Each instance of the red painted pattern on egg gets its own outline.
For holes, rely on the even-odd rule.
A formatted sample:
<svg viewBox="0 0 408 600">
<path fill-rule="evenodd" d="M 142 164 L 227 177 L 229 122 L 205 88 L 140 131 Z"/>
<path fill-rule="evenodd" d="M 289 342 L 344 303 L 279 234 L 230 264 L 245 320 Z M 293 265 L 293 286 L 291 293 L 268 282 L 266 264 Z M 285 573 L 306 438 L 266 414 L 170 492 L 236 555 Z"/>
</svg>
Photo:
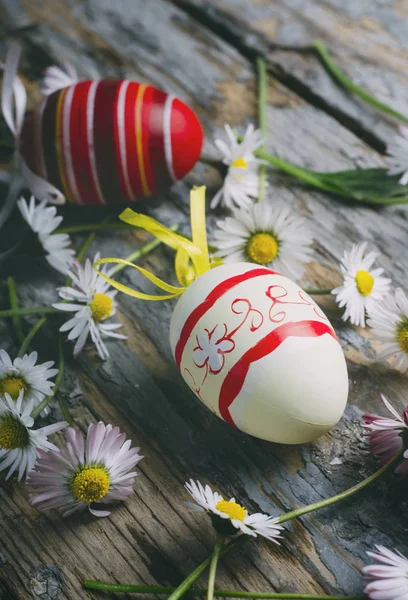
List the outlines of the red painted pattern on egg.
<svg viewBox="0 0 408 600">
<path fill-rule="evenodd" d="M 174 182 L 183 178 L 193 167 L 199 158 L 203 141 L 203 134 L 200 122 L 194 112 L 180 100 L 152 86 L 125 80 L 97 80 L 81 82 L 58 91 L 43 99 L 25 122 L 21 138 L 21 152 L 29 168 L 37 175 L 47 180 L 65 194 L 68 202 L 89 205 L 114 204 L 139 200 L 169 188 Z"/>
</svg>

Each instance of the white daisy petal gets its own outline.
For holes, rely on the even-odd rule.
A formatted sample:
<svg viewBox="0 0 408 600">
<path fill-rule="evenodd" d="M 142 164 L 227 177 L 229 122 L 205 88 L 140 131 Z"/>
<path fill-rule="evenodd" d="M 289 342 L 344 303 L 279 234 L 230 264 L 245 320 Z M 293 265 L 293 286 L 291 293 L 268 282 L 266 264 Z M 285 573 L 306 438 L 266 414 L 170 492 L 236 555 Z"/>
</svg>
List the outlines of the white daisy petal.
<svg viewBox="0 0 408 600">
<path fill-rule="evenodd" d="M 47 206 L 45 201 L 35 204 L 35 198 L 32 196 L 29 203 L 23 198 L 18 201 L 17 205 L 22 216 L 28 224 L 34 233 L 36 233 L 45 253 L 45 258 L 51 266 L 65 276 L 72 265 L 75 255 L 75 251 L 70 247 L 71 243 L 69 236 L 66 234 L 56 234 L 52 233 L 61 225 L 62 217 L 57 215 L 57 210 L 55 206 Z"/>
<path fill-rule="evenodd" d="M 48 442 L 48 436 L 66 427 L 67 422 L 61 422 L 39 429 L 33 430 L 34 421 L 27 409 L 32 409 L 34 403 L 30 402 L 22 412 L 24 390 L 22 389 L 16 402 L 6 393 L 4 399 L 0 397 L 0 472 L 9 468 L 6 479 L 10 478 L 15 471 L 20 481 L 24 474 L 30 471 L 34 466 L 38 453 L 54 446 Z"/>
<path fill-rule="evenodd" d="M 365 327 L 366 315 L 387 295 L 390 286 L 391 280 L 382 276 L 383 269 L 373 269 L 371 268 L 378 254 L 375 252 L 366 253 L 367 242 L 353 245 L 349 251 L 345 251 L 340 266 L 344 280 L 342 285 L 336 288 L 332 291 L 340 308 L 346 307 L 345 311 L 342 318 L 346 321 L 349 320 L 353 325 Z"/>
<path fill-rule="evenodd" d="M 211 489 L 209 485 L 203 486 L 200 481 L 195 481 L 191 479 L 184 487 L 196 502 L 185 502 L 191 512 L 200 512 L 205 511 L 211 515 L 215 515 L 224 521 L 229 521 L 232 533 L 236 530 L 240 531 L 244 534 L 255 537 L 258 535 L 278 543 L 277 538 L 281 537 L 280 532 L 283 528 L 278 522 L 278 518 L 273 518 L 268 515 L 260 513 L 249 515 L 246 509 L 235 502 L 235 497 L 226 502 L 221 495 Z M 220 521 L 222 529 L 225 530 L 221 521 Z"/>
<path fill-rule="evenodd" d="M 293 214 L 288 207 L 272 205 L 265 200 L 260 204 L 253 204 L 247 208 L 233 211 L 233 216 L 217 222 L 217 228 L 214 234 L 212 243 L 217 249 L 215 256 L 222 258 L 224 262 L 229 263 L 239 261 L 245 261 L 265 265 L 294 279 L 300 279 L 303 273 L 303 264 L 310 261 L 312 236 L 308 230 L 304 219 Z"/>
<path fill-rule="evenodd" d="M 0 397 L 4 399 L 6 392 L 9 396 L 12 403 L 16 402 L 17 406 L 17 410 L 25 410 L 28 404 L 32 407 L 36 406 L 47 396 L 53 395 L 53 391 L 54 383 L 51 379 L 58 373 L 58 369 L 50 368 L 55 364 L 51 361 L 41 364 L 36 364 L 39 355 L 35 352 L 17 358 L 13 361 L 7 353 L 3 349 L 0 353 Z M 23 390 L 25 396 L 19 396 L 20 390 Z"/>
<path fill-rule="evenodd" d="M 102 336 L 119 339 L 127 339 L 124 335 L 115 331 L 122 325 L 113 323 L 106 323 L 106 320 L 113 316 L 116 311 L 115 291 L 110 290 L 110 285 L 94 271 L 93 265 L 101 256 L 97 253 L 92 263 L 88 258 L 83 266 L 75 260 L 69 273 L 74 287 L 66 287 L 59 288 L 58 292 L 61 298 L 67 301 L 56 303 L 52 306 L 62 311 L 74 313 L 74 316 L 64 323 L 60 328 L 60 332 L 68 332 L 68 340 L 75 341 L 74 350 L 74 355 L 78 355 L 84 349 L 89 335 L 101 359 L 105 360 L 110 356 L 106 346 L 102 340 Z M 102 273 L 109 273 L 108 269 L 102 268 Z"/>
<path fill-rule="evenodd" d="M 408 299 L 402 289 L 398 288 L 393 293 L 388 295 L 381 301 L 370 307 L 369 316 L 367 323 L 370 328 L 373 339 L 379 342 L 378 359 L 388 361 L 389 365 L 403 373 L 408 370 Z"/>
<path fill-rule="evenodd" d="M 228 166 L 228 171 L 223 186 L 212 199 L 211 206 L 213 208 L 220 204 L 230 209 L 237 207 L 241 207 L 249 208 L 259 193 L 259 179 L 257 171 L 259 165 L 263 162 L 255 157 L 254 152 L 263 144 L 262 133 L 251 125 L 248 126 L 240 142 L 237 139 L 237 134 L 234 133 L 229 125 L 225 125 L 225 129 L 227 136 L 227 140 L 215 139 L 215 144 L 222 155 L 222 162 Z"/>
</svg>

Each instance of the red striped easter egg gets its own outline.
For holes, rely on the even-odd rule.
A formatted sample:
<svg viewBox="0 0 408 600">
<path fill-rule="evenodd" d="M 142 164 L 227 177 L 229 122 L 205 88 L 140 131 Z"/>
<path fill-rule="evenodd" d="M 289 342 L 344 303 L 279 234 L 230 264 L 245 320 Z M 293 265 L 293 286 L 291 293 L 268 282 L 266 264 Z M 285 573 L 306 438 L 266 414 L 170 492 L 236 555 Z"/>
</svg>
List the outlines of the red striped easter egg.
<svg viewBox="0 0 408 600">
<path fill-rule="evenodd" d="M 136 201 L 165 190 L 188 173 L 198 160 L 203 142 L 203 133 L 199 120 L 193 111 L 179 99 L 152 86 L 125 80 L 94 80 L 80 82 L 45 97 L 25 122 L 21 138 L 21 152 L 29 168 L 37 175 L 48 181 L 64 193 L 68 201 L 75 204 L 97 205 Z"/>
</svg>

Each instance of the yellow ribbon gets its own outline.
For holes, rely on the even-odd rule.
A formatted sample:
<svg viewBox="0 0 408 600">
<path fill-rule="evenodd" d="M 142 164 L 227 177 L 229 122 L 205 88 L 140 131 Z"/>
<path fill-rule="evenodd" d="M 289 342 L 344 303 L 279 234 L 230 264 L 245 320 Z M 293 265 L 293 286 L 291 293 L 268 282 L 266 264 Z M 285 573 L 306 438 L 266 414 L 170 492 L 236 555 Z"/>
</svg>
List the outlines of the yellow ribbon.
<svg viewBox="0 0 408 600">
<path fill-rule="evenodd" d="M 95 271 L 106 281 L 115 288 L 124 293 L 138 299 L 155 301 L 172 299 L 182 294 L 190 283 L 211 268 L 207 243 L 205 212 L 205 186 L 192 188 L 190 195 L 190 213 L 192 237 L 191 241 L 175 233 L 151 217 L 136 213 L 128 208 L 118 216 L 121 220 L 136 227 L 143 228 L 167 245 L 176 250 L 175 265 L 175 270 L 178 281 L 182 287 L 177 287 L 165 282 L 148 271 L 124 259 L 116 258 L 104 258 L 97 261 L 94 265 Z M 151 295 L 140 292 L 109 277 L 98 269 L 99 265 L 113 263 L 129 266 L 137 270 L 160 289 L 169 293 L 165 295 Z"/>
</svg>

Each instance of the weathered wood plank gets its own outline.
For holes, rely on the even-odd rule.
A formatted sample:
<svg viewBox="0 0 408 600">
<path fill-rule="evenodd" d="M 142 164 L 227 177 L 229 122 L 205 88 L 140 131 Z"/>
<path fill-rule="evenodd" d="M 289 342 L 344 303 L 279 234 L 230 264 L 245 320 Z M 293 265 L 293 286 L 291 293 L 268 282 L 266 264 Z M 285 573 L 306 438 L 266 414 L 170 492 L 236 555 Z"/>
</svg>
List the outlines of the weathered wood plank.
<svg viewBox="0 0 408 600">
<path fill-rule="evenodd" d="M 371 107 L 339 88 L 325 71 L 312 47 L 314 41 L 319 38 L 324 41 L 340 66 L 352 80 L 380 100 L 408 116 L 408 80 L 405 66 L 408 58 L 406 35 L 408 28 L 408 14 L 406 4 L 394 2 L 387 3 L 327 1 L 305 0 L 271 2 L 255 0 L 211 0 L 203 4 L 200 0 L 174 0 L 176 4 L 191 12 L 199 20 L 205 21 L 208 27 L 220 32 L 245 54 L 262 53 L 268 57 L 271 68 L 276 76 L 314 104 L 333 114 L 338 120 L 377 149 L 382 151 L 387 140 L 394 134 L 397 121 L 392 118 L 378 113 Z"/>
<path fill-rule="evenodd" d="M 44 572 L 38 570 L 49 563 L 59 569 L 63 586 L 54 598 L 98 598 L 80 589 L 84 576 L 128 582 L 175 584 L 211 550 L 212 534 L 204 518 L 186 513 L 182 483 L 191 476 L 207 480 L 226 494 L 236 495 L 252 511 L 279 512 L 341 491 L 377 468 L 361 435 L 360 417 L 363 410 L 378 408 L 377 393 L 383 391 L 403 407 L 407 380 L 378 367 L 368 340 L 340 321 L 340 313 L 329 299 L 327 306 L 349 360 L 351 395 L 345 418 L 332 433 L 311 446 L 285 447 L 264 443 L 235 431 L 208 412 L 182 383 L 171 357 L 167 335 L 172 303 L 147 304 L 121 297 L 119 318 L 127 324 L 128 343 L 109 344 L 112 359 L 103 365 L 93 352 L 84 353 L 78 362 L 69 361 L 63 390 L 82 429 L 96 418 L 118 423 L 144 451 L 135 495 L 108 519 L 96 521 L 85 515 L 62 521 L 55 515 L 39 516 L 27 505 L 27 490 L 14 483 L 0 486 L 3 553 L 6 557 L 0 580 L 20 600 L 25 599 Z M 255 78 L 251 64 L 236 49 L 184 12 L 163 1 L 73 2 L 18 2 L 3 2 L 10 29 L 30 25 L 19 33 L 27 52 L 22 72 L 28 77 L 38 77 L 42 67 L 64 56 L 75 63 L 82 75 L 140 76 L 175 93 L 196 107 L 207 132 L 206 153 L 215 155 L 212 139 L 226 120 L 239 125 L 256 112 Z M 362 590 L 358 570 L 374 541 L 406 550 L 407 508 L 400 485 L 389 479 L 341 506 L 309 516 L 291 526 L 280 549 L 263 542 L 249 545 L 224 562 L 218 579 L 219 585 L 244 589 L 355 593 Z M 316 236 L 315 260 L 308 269 L 305 283 L 326 287 L 338 281 L 338 261 L 347 242 L 369 239 L 384 253 L 380 261 L 396 281 L 408 286 L 408 276 L 403 265 L 406 235 L 405 209 L 379 211 L 342 205 L 331 198 L 304 189 L 272 172 L 268 197 L 274 201 L 283 200 L 305 215 Z M 272 80 L 269 85 L 268 144 L 271 151 L 300 164 L 324 170 L 383 163 L 381 158 L 339 123 Z M 188 233 L 188 190 L 192 183 L 207 182 L 210 197 L 221 181 L 216 173 L 199 164 L 187 181 L 176 186 L 170 193 L 142 204 L 141 208 L 168 224 L 179 221 L 182 231 Z M 58 279 L 31 257 L 26 257 L 28 263 L 23 272 L 21 260 L 10 265 L 17 277 L 22 300 L 26 306 L 53 302 Z M 104 256 L 130 253 L 142 239 L 131 233 L 98 235 L 89 254 L 99 248 Z M 172 253 L 162 247 L 142 262 L 168 281 L 172 276 Z M 39 334 L 38 345 L 45 359 L 55 354 L 55 328 L 50 327 Z M 144 291 L 151 288 L 137 273 L 123 273 L 123 280 Z M 92 219 L 90 212 L 81 213 L 73 207 L 65 210 L 68 220 Z M 12 349 L 10 323 L 0 322 L 5 347 Z M 55 571 L 49 570 L 44 574 L 55 584 Z M 330 465 L 335 457 L 341 465 Z"/>
</svg>

